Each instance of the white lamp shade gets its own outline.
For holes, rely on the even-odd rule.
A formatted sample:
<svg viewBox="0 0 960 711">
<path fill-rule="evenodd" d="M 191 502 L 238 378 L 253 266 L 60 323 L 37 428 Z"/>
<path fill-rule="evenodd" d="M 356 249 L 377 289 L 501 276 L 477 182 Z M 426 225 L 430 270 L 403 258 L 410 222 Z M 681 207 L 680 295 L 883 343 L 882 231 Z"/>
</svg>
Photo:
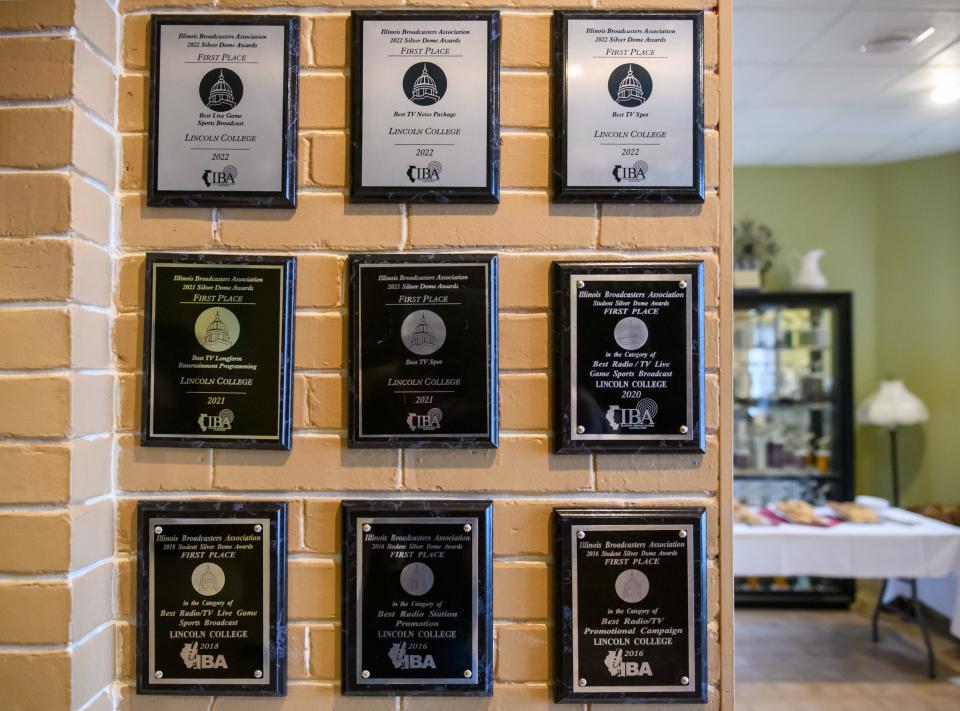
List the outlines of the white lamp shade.
<svg viewBox="0 0 960 711">
<path fill-rule="evenodd" d="M 927 422 L 928 412 L 922 401 L 908 390 L 901 380 L 889 380 L 881 382 L 877 391 L 863 401 L 857 409 L 857 418 L 860 423 L 893 428 Z"/>
</svg>

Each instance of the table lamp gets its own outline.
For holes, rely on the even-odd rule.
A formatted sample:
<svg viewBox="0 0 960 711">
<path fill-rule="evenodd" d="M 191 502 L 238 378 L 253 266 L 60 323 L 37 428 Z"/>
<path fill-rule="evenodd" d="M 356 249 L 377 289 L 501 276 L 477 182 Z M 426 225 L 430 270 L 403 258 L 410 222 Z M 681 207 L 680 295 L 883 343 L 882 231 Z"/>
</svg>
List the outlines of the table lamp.
<svg viewBox="0 0 960 711">
<path fill-rule="evenodd" d="M 891 466 L 894 506 L 900 506 L 897 446 L 897 431 L 899 427 L 912 425 L 928 421 L 928 412 L 923 402 L 908 390 L 901 380 L 888 380 L 881 382 L 877 390 L 860 404 L 857 411 L 857 419 L 859 423 L 889 428 L 891 455 Z"/>
</svg>

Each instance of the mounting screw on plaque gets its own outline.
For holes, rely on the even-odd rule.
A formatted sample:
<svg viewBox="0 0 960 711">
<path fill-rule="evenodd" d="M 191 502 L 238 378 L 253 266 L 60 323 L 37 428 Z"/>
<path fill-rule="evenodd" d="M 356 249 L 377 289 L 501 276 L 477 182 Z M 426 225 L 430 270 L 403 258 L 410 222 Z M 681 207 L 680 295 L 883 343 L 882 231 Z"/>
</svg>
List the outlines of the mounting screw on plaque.
<svg viewBox="0 0 960 711">
<path fill-rule="evenodd" d="M 158 526 L 160 525 L 154 527 L 154 533 L 157 534 L 161 534 L 163 530 L 162 526 Z"/>
<path fill-rule="evenodd" d="M 579 434 L 583 434 L 585 431 L 585 427 L 581 425 L 578 425 L 577 428 L 577 433 Z"/>
<path fill-rule="evenodd" d="M 370 671 L 368 670 L 362 670 L 361 674 L 362 678 L 366 679 L 370 677 Z"/>
<path fill-rule="evenodd" d="M 577 538 L 579 539 L 583 539 L 587 536 L 586 535 L 585 531 L 581 530 L 577 532 Z"/>
<path fill-rule="evenodd" d="M 678 283 L 679 288 L 684 289 L 686 288 L 688 284 L 685 280 L 680 280 Z"/>
<path fill-rule="evenodd" d="M 369 523 L 365 523 L 364 525 L 363 523 L 362 529 L 364 532 L 368 532 L 372 529 Z"/>
<path fill-rule="evenodd" d="M 579 678 L 579 685 L 582 687 L 587 686 L 587 681 L 585 678 L 581 678 L 580 680 Z"/>
<path fill-rule="evenodd" d="M 685 686 L 689 685 L 690 681 L 689 677 L 683 675 L 680 679 L 680 684 L 684 686 Z"/>
<path fill-rule="evenodd" d="M 263 529 L 261 524 L 256 524 L 254 527 L 254 531 L 258 533 L 262 531 Z"/>
<path fill-rule="evenodd" d="M 680 538 L 686 538 L 687 536 L 687 531 L 682 529 L 678 532 Z"/>
<path fill-rule="evenodd" d="M 686 425 L 682 425 L 678 428 L 681 434 L 685 434 L 688 432 L 688 428 Z"/>
<path fill-rule="evenodd" d="M 263 677 L 263 671 L 258 669 L 254 671 L 254 677 L 259 679 Z"/>
<path fill-rule="evenodd" d="M 155 673 L 155 678 L 159 679 L 163 677 L 163 672 L 159 670 L 158 669 Z"/>
<path fill-rule="evenodd" d="M 466 522 L 463 526 L 463 530 L 466 532 L 471 532 L 472 528 L 471 524 L 467 523 Z"/>
<path fill-rule="evenodd" d="M 471 670 L 467 669 L 468 670 L 464 670 L 463 675 L 466 678 L 471 678 L 473 674 Z"/>
<path fill-rule="evenodd" d="M 577 287 L 580 288 L 584 288 L 585 286 L 585 282 L 582 280 L 578 280 L 577 283 Z"/>
</svg>

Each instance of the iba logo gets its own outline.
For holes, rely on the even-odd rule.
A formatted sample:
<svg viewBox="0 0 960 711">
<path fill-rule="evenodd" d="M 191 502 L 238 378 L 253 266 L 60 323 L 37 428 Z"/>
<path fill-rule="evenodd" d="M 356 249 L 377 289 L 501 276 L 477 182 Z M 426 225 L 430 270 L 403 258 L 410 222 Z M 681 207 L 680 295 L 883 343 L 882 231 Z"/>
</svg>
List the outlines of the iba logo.
<svg viewBox="0 0 960 711">
<path fill-rule="evenodd" d="M 617 182 L 640 182 L 645 180 L 649 169 L 648 164 L 644 161 L 638 160 L 631 166 L 615 165 L 612 171 L 613 176 Z"/>
<path fill-rule="evenodd" d="M 407 654 L 406 650 L 407 646 L 406 642 L 393 644 L 388 652 L 388 656 L 396 669 L 436 669 L 436 665 L 432 655 Z"/>
<path fill-rule="evenodd" d="M 182 649 L 180 655 L 187 669 L 227 669 L 228 665 L 223 655 L 198 654 L 198 642 L 186 642 Z"/>
<path fill-rule="evenodd" d="M 429 183 L 439 181 L 443 168 L 442 163 L 438 161 L 432 161 L 425 167 L 419 167 L 411 164 L 407 169 L 406 174 L 411 183 L 422 182 Z"/>
<path fill-rule="evenodd" d="M 649 662 L 644 662 L 640 663 L 631 661 L 623 662 L 623 649 L 617 649 L 608 652 L 604 662 L 611 676 L 616 677 L 630 677 L 653 676 Z"/>
<path fill-rule="evenodd" d="M 616 405 L 611 405 L 605 416 L 611 428 L 615 431 L 620 429 L 643 430 L 654 426 L 654 421 L 658 408 L 656 402 L 648 398 L 640 399 L 635 408 L 622 408 Z"/>
<path fill-rule="evenodd" d="M 231 424 L 234 419 L 234 413 L 229 409 L 224 409 L 217 415 L 208 415 L 202 412 L 198 419 L 198 423 L 202 431 L 222 432 L 231 430 Z"/>
<path fill-rule="evenodd" d="M 406 422 L 412 432 L 420 431 L 430 431 L 439 429 L 443 414 L 442 410 L 438 408 L 431 408 L 426 415 L 419 415 L 413 412 L 409 413 Z"/>
<path fill-rule="evenodd" d="M 219 171 L 209 169 L 203 170 L 202 179 L 206 187 L 230 187 L 235 185 L 238 173 L 237 168 L 231 165 L 226 165 Z"/>
</svg>

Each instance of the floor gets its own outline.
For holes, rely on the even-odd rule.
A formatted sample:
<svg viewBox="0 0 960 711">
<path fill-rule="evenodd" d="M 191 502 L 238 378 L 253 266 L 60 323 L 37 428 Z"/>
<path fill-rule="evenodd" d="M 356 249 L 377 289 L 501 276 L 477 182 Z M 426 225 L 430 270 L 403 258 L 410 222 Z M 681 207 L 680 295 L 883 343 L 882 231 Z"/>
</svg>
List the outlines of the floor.
<svg viewBox="0 0 960 711">
<path fill-rule="evenodd" d="M 880 643 L 871 643 L 867 611 L 824 611 L 762 610 L 737 608 L 736 616 L 736 710 L 744 711 L 960 711 L 960 644 L 943 635 L 934 635 L 934 645 L 937 657 L 937 680 L 927 680 L 925 658 L 918 629 L 890 615 L 882 615 Z"/>
</svg>

